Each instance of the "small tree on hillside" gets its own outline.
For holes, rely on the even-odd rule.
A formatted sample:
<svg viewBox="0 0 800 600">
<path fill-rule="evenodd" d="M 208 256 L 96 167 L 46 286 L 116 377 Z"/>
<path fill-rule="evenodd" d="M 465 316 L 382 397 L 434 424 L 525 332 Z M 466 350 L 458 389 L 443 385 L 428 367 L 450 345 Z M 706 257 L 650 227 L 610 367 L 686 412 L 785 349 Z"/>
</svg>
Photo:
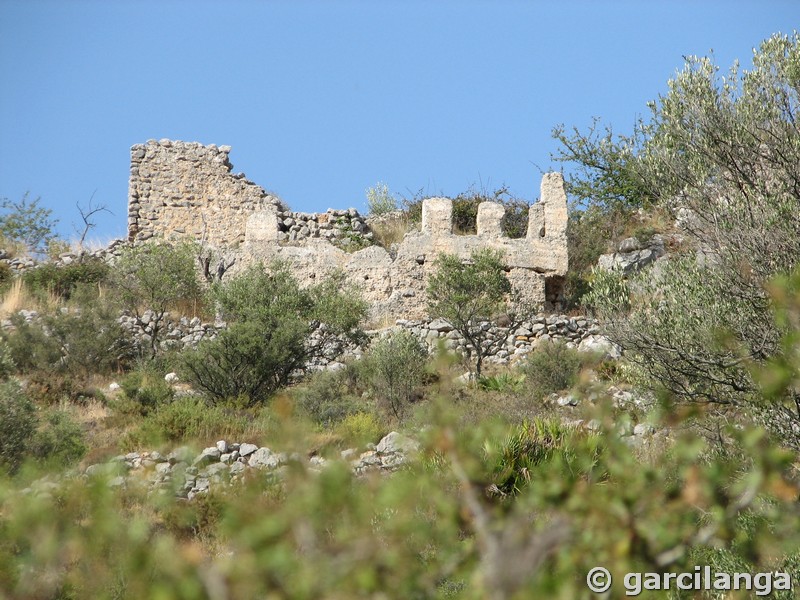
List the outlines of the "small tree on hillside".
<svg viewBox="0 0 800 600">
<path fill-rule="evenodd" d="M 175 246 L 159 243 L 132 246 L 124 250 L 114 269 L 112 281 L 116 293 L 123 306 L 136 318 L 140 326 L 149 330 L 151 357 L 157 354 L 166 315 L 170 309 L 175 309 L 179 303 L 195 301 L 201 296 L 200 288 L 195 268 L 195 250 L 192 244 L 183 244 Z M 145 321 L 146 312 L 149 318 Z"/>
<path fill-rule="evenodd" d="M 467 341 L 468 358 L 474 358 L 476 376 L 480 377 L 484 358 L 506 343 L 506 335 L 493 335 L 490 319 L 501 314 L 508 315 L 508 321 L 504 329 L 510 331 L 516 328 L 526 312 L 519 302 L 510 302 L 513 288 L 506 275 L 501 252 L 490 249 L 472 251 L 470 260 L 465 262 L 452 254 L 440 254 L 435 263 L 436 271 L 430 278 L 428 287 L 429 309 L 432 316 L 444 319 Z"/>
<path fill-rule="evenodd" d="M 46 250 L 49 242 L 55 239 L 56 235 L 53 231 L 57 223 L 56 219 L 52 218 L 52 211 L 39 205 L 41 198 L 30 200 L 27 191 L 19 202 L 11 201 L 7 198 L 0 199 L 0 238 L 16 246 L 15 250 L 39 254 L 43 254 Z"/>
</svg>

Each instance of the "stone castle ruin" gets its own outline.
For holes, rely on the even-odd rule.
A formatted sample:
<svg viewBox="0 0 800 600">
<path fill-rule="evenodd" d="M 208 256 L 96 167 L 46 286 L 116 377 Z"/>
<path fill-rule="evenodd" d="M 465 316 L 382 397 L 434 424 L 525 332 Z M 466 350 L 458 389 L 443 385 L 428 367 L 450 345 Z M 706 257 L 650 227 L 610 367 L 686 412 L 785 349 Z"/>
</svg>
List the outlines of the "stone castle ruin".
<svg viewBox="0 0 800 600">
<path fill-rule="evenodd" d="M 391 252 L 375 244 L 351 253 L 342 248 L 341 237 L 356 234 L 368 243 L 373 239 L 369 226 L 355 210 L 329 210 L 322 214 L 292 213 L 280 200 L 240 174 L 233 174 L 229 157 L 230 147 L 162 140 L 132 146 L 129 194 L 128 237 L 133 242 L 157 238 L 194 238 L 235 262 L 236 271 L 258 261 L 268 264 L 277 259 L 286 262 L 300 281 L 307 284 L 341 269 L 369 302 L 373 321 L 423 318 L 426 314 L 426 285 L 438 253 L 448 252 L 467 260 L 472 250 L 488 247 L 503 251 L 510 281 L 521 290 L 528 301 L 551 310 L 558 308 L 568 261 L 566 233 L 567 205 L 562 176 L 556 172 L 543 175 L 540 200 L 530 207 L 526 238 L 510 239 L 502 231 L 503 205 L 485 201 L 479 206 L 476 235 L 457 235 L 452 228 L 452 201 L 443 197 L 423 200 L 421 230 L 409 232 Z"/>
</svg>

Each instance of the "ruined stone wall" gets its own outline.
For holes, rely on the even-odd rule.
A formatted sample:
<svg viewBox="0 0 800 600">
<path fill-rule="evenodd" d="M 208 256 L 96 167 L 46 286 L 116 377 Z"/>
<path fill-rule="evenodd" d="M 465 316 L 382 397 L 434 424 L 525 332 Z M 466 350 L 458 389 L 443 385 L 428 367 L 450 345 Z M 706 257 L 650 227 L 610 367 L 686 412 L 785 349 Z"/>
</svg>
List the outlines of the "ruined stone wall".
<svg viewBox="0 0 800 600">
<path fill-rule="evenodd" d="M 369 303 L 373 320 L 389 323 L 398 318 L 418 319 L 426 316 L 426 286 L 438 254 L 444 252 L 468 259 L 472 251 L 483 248 L 495 248 L 503 253 L 511 282 L 521 291 L 529 302 L 552 308 L 554 298 L 548 298 L 548 283 L 560 284 L 568 266 L 566 234 L 567 214 L 566 198 L 561 174 L 551 173 L 544 176 L 541 188 L 541 200 L 530 208 L 527 237 L 520 239 L 510 239 L 502 233 L 501 224 L 505 209 L 500 203 L 484 202 L 479 207 L 476 235 L 458 235 L 453 232 L 451 200 L 444 198 L 426 199 L 423 203 L 421 232 L 408 232 L 392 256 L 384 247 L 372 246 L 349 254 L 322 239 L 310 239 L 300 245 L 283 245 L 279 243 L 279 218 L 276 212 L 268 209 L 254 213 L 249 220 L 239 262 L 243 266 L 252 261 L 270 262 L 275 259 L 289 262 L 302 283 L 309 284 L 336 270 L 343 270 Z"/>
<path fill-rule="evenodd" d="M 159 141 L 152 140 L 132 146 L 128 207 L 128 236 L 130 241 L 143 241 L 153 237 L 172 238 L 187 236 L 205 240 L 212 246 L 232 246 L 244 241 L 245 224 L 251 214 L 268 206 L 284 209 L 279 200 L 267 194 L 263 188 L 247 180 L 243 174 L 234 174 L 228 157 L 231 147 L 182 142 L 163 139 Z"/>
<path fill-rule="evenodd" d="M 371 236 L 368 227 L 354 209 L 319 214 L 293 213 L 242 175 L 232 175 L 228 154 L 230 148 L 162 140 L 132 147 L 129 238 L 137 242 L 155 236 L 167 238 L 185 235 L 199 239 L 237 259 L 230 277 L 255 262 L 270 263 L 277 258 L 289 264 L 302 284 L 310 284 L 337 270 L 342 270 L 370 304 L 373 324 L 391 324 L 397 319 L 418 319 L 426 317 L 426 287 L 438 253 L 447 252 L 467 260 L 473 250 L 490 247 L 503 253 L 510 279 L 530 303 L 557 309 L 560 287 L 568 267 L 566 232 L 567 208 L 562 176 L 554 172 L 543 176 L 540 201 L 531 206 L 526 238 L 512 240 L 502 233 L 503 205 L 486 201 L 479 206 L 476 235 L 458 235 L 453 232 L 451 200 L 442 197 L 424 200 L 421 230 L 408 233 L 391 254 L 386 249 L 373 245 L 355 252 L 346 252 L 339 242 L 342 233 L 357 233 L 369 242 Z"/>
</svg>

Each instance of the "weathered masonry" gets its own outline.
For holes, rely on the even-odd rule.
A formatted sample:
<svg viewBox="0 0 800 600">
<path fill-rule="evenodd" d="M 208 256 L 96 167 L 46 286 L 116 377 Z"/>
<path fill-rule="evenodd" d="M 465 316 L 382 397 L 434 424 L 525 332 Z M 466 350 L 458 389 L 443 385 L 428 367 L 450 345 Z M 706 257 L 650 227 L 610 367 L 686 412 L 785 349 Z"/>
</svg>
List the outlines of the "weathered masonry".
<svg viewBox="0 0 800 600">
<path fill-rule="evenodd" d="M 132 146 L 128 228 L 131 242 L 155 238 L 193 237 L 237 260 L 237 270 L 257 260 L 268 264 L 276 258 L 289 264 L 301 282 L 310 283 L 336 270 L 343 270 L 370 303 L 373 320 L 387 322 L 399 318 L 422 318 L 426 312 L 426 284 L 437 254 L 448 251 L 466 260 L 474 249 L 491 247 L 504 253 L 510 279 L 530 301 L 552 309 L 557 304 L 568 263 L 566 234 L 567 208 L 562 176 L 556 172 L 543 175 L 540 200 L 531 206 L 526 238 L 510 239 L 500 229 L 505 207 L 498 203 L 484 202 L 479 206 L 476 235 L 455 235 L 452 223 L 452 201 L 441 197 L 424 200 L 421 230 L 409 232 L 391 254 L 386 249 L 374 245 L 349 254 L 332 243 L 342 219 L 360 219 L 355 211 L 329 211 L 320 215 L 296 214 L 302 226 L 292 227 L 291 237 L 286 230 L 285 208 L 280 201 L 240 174 L 233 174 L 228 155 L 231 147 L 162 140 Z"/>
</svg>

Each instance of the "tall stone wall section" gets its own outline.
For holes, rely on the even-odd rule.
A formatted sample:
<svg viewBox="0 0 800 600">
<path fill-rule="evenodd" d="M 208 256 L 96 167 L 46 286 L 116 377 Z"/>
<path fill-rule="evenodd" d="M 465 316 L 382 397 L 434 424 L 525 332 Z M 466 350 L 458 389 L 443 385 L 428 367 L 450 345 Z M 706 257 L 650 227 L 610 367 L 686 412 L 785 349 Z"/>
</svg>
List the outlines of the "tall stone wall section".
<svg viewBox="0 0 800 600">
<path fill-rule="evenodd" d="M 423 201 L 421 230 L 408 233 L 391 254 L 386 249 L 373 245 L 352 253 L 338 247 L 336 235 L 323 228 L 335 210 L 300 222 L 298 214 L 290 215 L 285 207 L 242 175 L 232 175 L 228 155 L 230 148 L 162 140 L 132 147 L 129 236 L 134 242 L 156 237 L 196 237 L 237 259 L 231 275 L 255 262 L 269 264 L 276 259 L 289 263 L 301 284 L 309 285 L 340 269 L 370 304 L 373 325 L 393 324 L 396 319 L 421 319 L 427 315 L 426 287 L 439 252 L 452 253 L 467 261 L 472 251 L 489 247 L 502 252 L 510 279 L 530 303 L 557 309 L 560 288 L 568 266 L 566 233 L 567 207 L 562 176 L 548 172 L 542 179 L 540 201 L 531 206 L 526 238 L 510 239 L 502 233 L 503 205 L 486 201 L 479 206 L 476 235 L 458 235 L 453 232 L 451 199 L 434 198 Z M 352 209 L 338 216 L 348 221 L 336 224 L 344 231 L 354 230 L 353 223 L 363 223 Z"/>
<path fill-rule="evenodd" d="M 131 149 L 131 161 L 128 206 L 128 236 L 130 241 L 143 241 L 153 237 L 172 238 L 187 236 L 205 240 L 212 246 L 233 246 L 244 241 L 246 221 L 253 212 L 262 210 L 267 206 L 283 209 L 279 200 L 271 196 L 261 187 L 246 179 L 243 174 L 233 174 L 229 157 L 230 147 L 181 142 L 164 139 L 135 145 Z"/>
</svg>

